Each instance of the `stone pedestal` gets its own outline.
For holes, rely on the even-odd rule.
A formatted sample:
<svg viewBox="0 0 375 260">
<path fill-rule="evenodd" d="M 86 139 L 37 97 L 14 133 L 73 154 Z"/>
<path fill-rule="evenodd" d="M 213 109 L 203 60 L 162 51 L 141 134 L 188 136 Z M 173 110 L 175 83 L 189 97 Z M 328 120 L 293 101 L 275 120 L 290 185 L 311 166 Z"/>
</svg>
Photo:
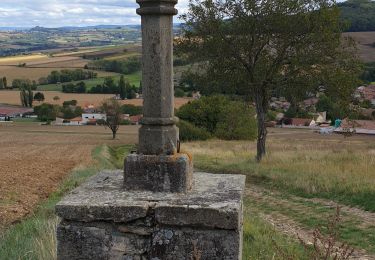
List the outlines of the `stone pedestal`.
<svg viewBox="0 0 375 260">
<path fill-rule="evenodd" d="M 131 154 L 125 159 L 124 186 L 126 190 L 139 190 L 159 192 L 165 192 L 180 193 L 189 191 L 192 187 L 193 171 L 193 164 L 191 159 L 187 154 L 163 155 L 147 155 Z"/>
<path fill-rule="evenodd" d="M 125 259 L 129 260 L 146 259 L 160 260 L 169 259 L 181 260 L 186 259 L 232 259 L 237 260 L 241 259 L 242 243 L 242 197 L 246 177 L 238 175 L 226 175 L 199 173 L 194 174 L 192 191 L 185 193 L 179 193 L 123 190 L 123 173 L 119 171 L 105 171 L 92 178 L 85 184 L 73 191 L 56 206 L 56 212 L 62 219 L 57 231 L 58 246 L 57 251 L 59 260 L 90 259 Z"/>
</svg>

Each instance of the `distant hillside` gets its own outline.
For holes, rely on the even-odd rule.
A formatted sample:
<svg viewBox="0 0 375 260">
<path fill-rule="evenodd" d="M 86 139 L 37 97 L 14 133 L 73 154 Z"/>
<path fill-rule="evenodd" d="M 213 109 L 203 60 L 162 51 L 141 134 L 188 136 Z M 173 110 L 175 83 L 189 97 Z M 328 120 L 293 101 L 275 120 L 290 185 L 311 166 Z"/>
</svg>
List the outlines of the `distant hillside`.
<svg viewBox="0 0 375 260">
<path fill-rule="evenodd" d="M 344 33 L 344 35 L 352 37 L 357 43 L 357 44 L 359 55 L 362 61 L 366 63 L 373 62 L 375 62 L 375 31 L 371 32 L 350 32 Z"/>
<path fill-rule="evenodd" d="M 375 2 L 370 0 L 349 0 L 338 4 L 341 10 L 341 14 L 342 20 L 349 23 L 349 27 L 347 31 L 353 32 L 375 31 Z"/>
</svg>

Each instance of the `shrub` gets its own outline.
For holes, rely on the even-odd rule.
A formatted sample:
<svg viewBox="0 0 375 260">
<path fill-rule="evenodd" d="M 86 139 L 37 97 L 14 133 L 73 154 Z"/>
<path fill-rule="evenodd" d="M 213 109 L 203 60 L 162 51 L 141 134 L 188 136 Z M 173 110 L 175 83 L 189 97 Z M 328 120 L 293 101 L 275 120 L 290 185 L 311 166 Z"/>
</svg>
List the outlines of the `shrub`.
<svg viewBox="0 0 375 260">
<path fill-rule="evenodd" d="M 175 97 L 184 97 L 185 96 L 185 92 L 180 88 L 176 88 L 175 91 Z"/>
<path fill-rule="evenodd" d="M 216 131 L 216 127 L 222 115 L 222 113 L 225 108 L 230 101 L 229 99 L 223 96 L 212 96 L 208 97 L 202 97 L 201 99 L 192 101 L 182 106 L 177 112 L 177 116 L 181 119 L 189 122 L 198 127 L 205 129 L 212 134 Z"/>
<path fill-rule="evenodd" d="M 255 118 L 255 113 L 254 109 L 249 107 L 245 104 L 240 102 L 230 102 L 230 103 L 223 112 L 222 117 L 217 126 L 215 134 L 218 138 L 226 140 L 251 140 L 256 139 L 257 135 L 257 124 Z"/>
<path fill-rule="evenodd" d="M 143 113 L 143 107 L 141 106 L 137 106 L 130 104 L 125 104 L 120 108 L 122 109 L 122 113 L 125 114 L 129 114 L 130 116 L 139 115 Z"/>
<path fill-rule="evenodd" d="M 209 132 L 202 128 L 197 127 L 190 123 L 186 121 L 182 120 L 180 120 L 177 125 L 179 128 L 180 136 L 180 140 L 183 141 L 191 141 L 206 140 L 210 138 L 211 136 Z"/>
<path fill-rule="evenodd" d="M 236 101 L 232 101 L 223 96 L 211 96 L 209 97 L 204 97 L 198 100 L 193 101 L 181 107 L 177 112 L 177 116 L 181 119 L 188 122 L 194 126 L 203 129 L 209 133 L 223 139 L 245 139 L 247 140 L 256 138 L 256 122 L 254 109 L 245 105 L 244 103 Z"/>
</svg>

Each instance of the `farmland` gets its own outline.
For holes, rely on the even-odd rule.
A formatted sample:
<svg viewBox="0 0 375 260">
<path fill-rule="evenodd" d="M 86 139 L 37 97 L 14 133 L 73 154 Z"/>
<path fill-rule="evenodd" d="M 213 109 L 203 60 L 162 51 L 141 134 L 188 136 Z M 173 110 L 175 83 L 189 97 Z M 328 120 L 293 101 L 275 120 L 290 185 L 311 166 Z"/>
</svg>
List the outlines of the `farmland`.
<svg viewBox="0 0 375 260">
<path fill-rule="evenodd" d="M 64 93 L 56 91 L 42 91 L 45 97 L 45 103 L 56 104 L 61 104 L 65 101 L 73 100 L 77 100 L 79 106 L 83 107 L 89 105 L 93 105 L 97 106 L 101 104 L 103 100 L 114 97 L 112 94 L 78 94 Z M 0 91 L 0 104 L 20 105 L 20 96 L 19 91 Z M 175 106 L 178 108 L 192 99 L 189 98 L 175 98 Z M 122 103 L 138 105 L 142 105 L 143 101 L 142 99 L 134 99 L 128 100 L 121 101 Z M 59 96 L 59 100 L 54 100 L 55 96 Z M 34 105 L 38 105 L 39 103 L 35 101 Z"/>
<path fill-rule="evenodd" d="M 54 57 L 49 55 L 39 54 L 32 54 L 32 55 L 9 57 L 4 58 L 0 58 L 0 75 L 6 77 L 10 83 L 14 79 L 28 79 L 38 81 L 38 79 L 42 77 L 46 77 L 50 72 L 55 70 L 84 68 L 88 61 L 76 56 L 70 56 Z M 101 77 L 117 75 L 118 74 L 113 73 L 98 71 L 98 76 Z M 19 64 L 23 64 L 26 63 L 26 66 L 18 66 Z"/>
<path fill-rule="evenodd" d="M 1 156 L 0 161 L 0 227 L 14 223 L 21 219 L 26 215 L 31 213 L 36 205 L 42 200 L 46 199 L 58 186 L 63 179 L 74 169 L 90 166 L 93 163 L 91 155 L 93 149 L 97 146 L 105 144 L 112 145 L 132 144 L 136 142 L 137 134 L 137 127 L 121 127 L 119 133 L 118 140 L 112 141 L 110 132 L 102 127 L 88 127 L 84 128 L 41 126 L 37 124 L 27 123 L 19 123 L 15 126 L 0 126 L 0 152 Z"/>
<path fill-rule="evenodd" d="M 352 32 L 348 33 L 343 34 L 352 37 L 357 43 L 357 45 L 359 53 L 360 58 L 365 62 L 375 62 L 375 46 L 373 45 L 375 42 L 375 32 Z"/>
<path fill-rule="evenodd" d="M 307 259 L 306 253 L 298 242 L 296 234 L 311 243 L 313 230 L 316 226 L 323 227 L 335 210 L 336 204 L 341 207 L 342 217 L 339 241 L 348 243 L 355 248 L 355 256 L 361 258 L 374 259 L 375 249 L 374 233 L 375 211 L 373 198 L 375 190 L 374 160 L 375 148 L 375 137 L 355 136 L 348 138 L 338 135 L 320 135 L 307 130 L 270 129 L 268 147 L 270 152 L 261 164 L 256 164 L 254 159 L 256 143 L 249 141 L 226 141 L 214 140 L 182 144 L 182 149 L 193 154 L 195 168 L 204 171 L 234 174 L 245 174 L 247 178 L 245 205 L 244 259 L 270 259 L 282 249 L 286 255 L 292 255 L 297 259 Z M 110 152 L 116 159 L 118 168 L 122 168 L 121 160 L 129 151 L 123 145 L 136 143 L 137 137 L 137 126 L 121 127 L 118 140 L 111 141 L 109 132 L 99 127 L 52 127 L 25 123 L 0 128 L 2 139 L 0 149 L 8 152 L 5 163 L 11 167 L 21 160 L 27 161 L 19 167 L 22 174 L 16 171 L 10 176 L 17 176 L 11 179 L 3 175 L 0 183 L 12 183 L 2 190 L 3 206 L 9 207 L 12 216 L 17 220 L 33 210 L 33 206 L 27 207 L 17 198 L 25 193 L 30 194 L 26 200 L 31 201 L 31 205 L 45 199 L 68 175 L 69 170 L 82 168 L 95 162 L 89 151 L 100 145 L 106 144 L 116 152 Z M 22 224 L 9 236 L 19 242 L 12 247 L 19 247 L 20 252 L 27 250 L 54 254 L 54 228 L 57 220 L 52 217 L 40 229 L 44 231 L 31 236 Z M 28 244 L 30 239 L 46 242 L 42 245 Z M 47 180 L 42 182 L 29 179 L 34 175 Z M 108 151 L 99 155 L 103 159 L 108 156 Z M 47 151 L 54 151 L 52 155 L 44 155 Z M 68 155 L 64 155 L 68 150 L 73 152 Z M 81 159 L 75 159 L 79 152 Z M 27 249 L 24 244 L 33 247 Z M 14 252 L 8 254 L 15 257 Z"/>
</svg>

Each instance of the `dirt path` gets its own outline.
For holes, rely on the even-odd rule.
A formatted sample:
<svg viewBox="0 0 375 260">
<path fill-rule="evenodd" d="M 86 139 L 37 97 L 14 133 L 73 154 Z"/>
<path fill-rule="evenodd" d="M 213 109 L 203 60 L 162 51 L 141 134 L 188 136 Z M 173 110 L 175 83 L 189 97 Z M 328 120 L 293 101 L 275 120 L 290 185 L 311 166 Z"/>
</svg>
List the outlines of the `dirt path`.
<svg viewBox="0 0 375 260">
<path fill-rule="evenodd" d="M 345 240 L 341 241 L 347 243 L 355 248 L 354 255 L 349 259 L 375 259 L 373 239 L 373 235 L 372 231 L 375 225 L 375 213 L 365 211 L 360 209 L 338 204 L 332 201 L 321 199 L 310 199 L 288 195 L 265 189 L 259 186 L 251 185 L 246 191 L 246 202 L 254 212 L 273 225 L 277 231 L 295 239 L 301 238 L 306 244 L 313 244 L 313 232 L 316 226 L 322 226 L 333 213 L 338 205 L 340 209 Z"/>
</svg>

